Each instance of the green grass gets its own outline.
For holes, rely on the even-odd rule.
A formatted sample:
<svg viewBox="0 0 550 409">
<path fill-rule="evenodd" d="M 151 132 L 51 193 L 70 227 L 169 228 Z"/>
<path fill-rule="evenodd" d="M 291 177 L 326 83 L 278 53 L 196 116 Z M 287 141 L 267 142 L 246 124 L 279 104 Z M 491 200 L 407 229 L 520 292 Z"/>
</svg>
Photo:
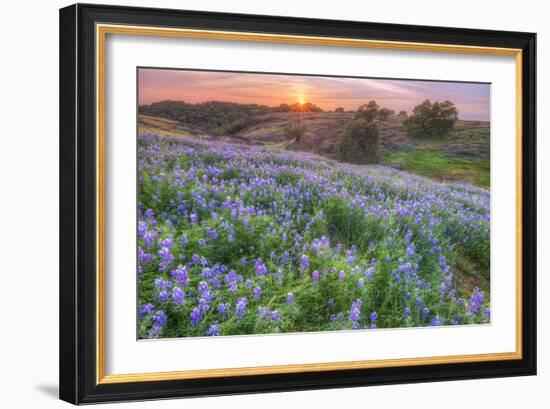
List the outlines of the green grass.
<svg viewBox="0 0 550 409">
<path fill-rule="evenodd" d="M 490 163 L 489 159 L 471 158 L 446 155 L 438 152 L 414 149 L 409 151 L 404 151 L 385 155 L 382 159 L 382 164 L 398 167 L 405 171 L 437 179 L 456 181 L 467 181 L 482 187 L 490 187 Z"/>
<path fill-rule="evenodd" d="M 188 133 L 174 129 L 168 130 L 153 126 L 140 123 L 139 125 L 138 123 L 138 130 L 139 134 L 141 134 L 149 132 L 153 133 L 157 133 L 170 136 L 186 136 L 186 137 L 190 136 Z"/>
</svg>

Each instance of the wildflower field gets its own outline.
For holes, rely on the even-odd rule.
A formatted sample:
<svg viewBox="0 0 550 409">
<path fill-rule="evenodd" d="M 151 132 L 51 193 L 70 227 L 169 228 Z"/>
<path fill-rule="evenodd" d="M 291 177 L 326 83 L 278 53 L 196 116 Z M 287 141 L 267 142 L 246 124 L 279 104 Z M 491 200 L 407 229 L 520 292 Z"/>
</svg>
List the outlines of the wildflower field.
<svg viewBox="0 0 550 409">
<path fill-rule="evenodd" d="M 466 184 L 442 183 L 381 166 L 371 165 L 360 166 L 341 163 L 313 154 L 260 146 L 213 142 L 143 132 L 138 138 L 138 338 L 184 337 L 475 324 L 490 322 L 489 295 L 490 191 Z"/>
</svg>

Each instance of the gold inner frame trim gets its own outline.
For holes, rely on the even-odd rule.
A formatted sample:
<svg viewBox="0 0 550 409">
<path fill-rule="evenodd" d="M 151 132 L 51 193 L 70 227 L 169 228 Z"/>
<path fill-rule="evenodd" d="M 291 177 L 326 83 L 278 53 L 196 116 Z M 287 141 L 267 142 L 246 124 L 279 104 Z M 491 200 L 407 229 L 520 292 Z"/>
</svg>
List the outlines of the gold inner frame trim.
<svg viewBox="0 0 550 409">
<path fill-rule="evenodd" d="M 222 377 L 293 373 L 376 368 L 513 360 L 522 359 L 522 140 L 522 49 L 459 45 L 358 39 L 312 36 L 301 36 L 259 33 L 139 26 L 108 24 L 96 24 L 96 31 L 96 199 L 96 344 L 96 384 L 105 384 L 210 378 Z M 516 348 L 513 352 L 371 360 L 249 367 L 124 374 L 105 374 L 105 367 L 105 175 L 105 42 L 108 34 L 235 41 L 261 42 L 289 44 L 364 48 L 394 50 L 476 54 L 515 57 L 516 73 L 516 274 Z"/>
</svg>

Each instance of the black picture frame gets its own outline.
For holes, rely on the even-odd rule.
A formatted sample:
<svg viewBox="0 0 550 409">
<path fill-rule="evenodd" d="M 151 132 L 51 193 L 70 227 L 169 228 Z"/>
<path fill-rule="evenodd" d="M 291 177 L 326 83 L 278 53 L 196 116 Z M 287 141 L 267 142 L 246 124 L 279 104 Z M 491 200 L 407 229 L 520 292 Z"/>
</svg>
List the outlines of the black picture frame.
<svg viewBox="0 0 550 409">
<path fill-rule="evenodd" d="M 78 4 L 60 9 L 60 341 L 60 399 L 76 404 L 100 402 L 300 390 L 527 375 L 536 375 L 536 56 L 536 34 L 532 33 L 433 27 L 206 12 Z M 105 23 L 294 35 L 493 47 L 522 49 L 522 210 L 522 359 L 497 361 L 443 364 L 262 375 L 104 384 L 97 383 L 96 328 L 96 189 L 96 76 L 94 63 L 96 54 L 95 23 Z"/>
</svg>

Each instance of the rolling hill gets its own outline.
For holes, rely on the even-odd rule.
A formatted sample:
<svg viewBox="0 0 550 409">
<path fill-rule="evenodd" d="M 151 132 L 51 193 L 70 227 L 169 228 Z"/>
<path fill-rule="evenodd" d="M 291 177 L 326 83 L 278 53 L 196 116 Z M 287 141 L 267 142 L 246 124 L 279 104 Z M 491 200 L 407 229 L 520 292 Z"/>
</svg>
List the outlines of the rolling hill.
<svg viewBox="0 0 550 409">
<path fill-rule="evenodd" d="M 490 138 L 490 127 L 488 122 L 472 121 L 458 121 L 454 130 L 448 138 L 441 140 L 413 140 L 407 135 L 403 126 L 403 118 L 398 116 L 390 116 L 386 121 L 378 122 L 380 133 L 380 150 L 383 164 L 391 167 L 441 180 L 461 181 L 489 188 L 490 180 L 489 156 Z M 223 126 L 214 129 L 206 129 L 173 119 L 139 113 L 139 132 L 158 132 L 175 136 L 215 141 L 233 142 L 242 144 L 273 145 L 290 150 L 310 152 L 333 158 L 335 145 L 338 137 L 353 118 L 354 113 L 316 112 L 303 113 L 301 120 L 299 114 L 288 112 L 270 112 L 241 117 L 237 126 L 229 127 L 232 132 L 223 132 Z M 305 127 L 305 132 L 299 141 L 288 137 L 288 126 L 299 122 Z"/>
</svg>

